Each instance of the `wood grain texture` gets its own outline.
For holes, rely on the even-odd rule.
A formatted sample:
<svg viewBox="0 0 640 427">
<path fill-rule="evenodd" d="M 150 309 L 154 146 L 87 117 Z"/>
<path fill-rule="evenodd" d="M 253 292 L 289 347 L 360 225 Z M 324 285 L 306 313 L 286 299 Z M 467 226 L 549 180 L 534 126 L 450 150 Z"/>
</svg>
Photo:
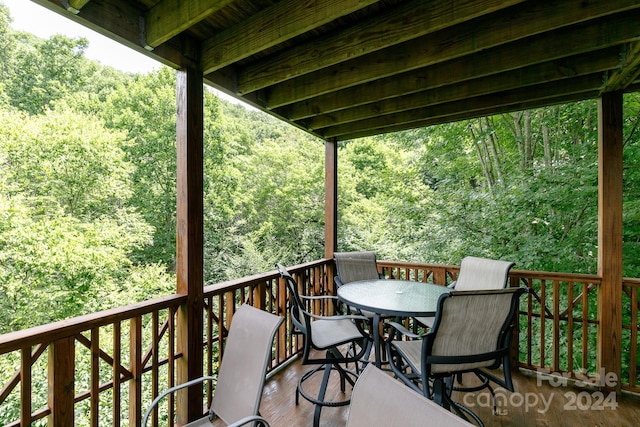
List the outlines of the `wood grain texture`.
<svg viewBox="0 0 640 427">
<path fill-rule="evenodd" d="M 599 153 L 598 198 L 598 273 L 602 278 L 598 301 L 598 310 L 600 314 L 600 326 L 598 338 L 598 368 L 607 373 L 612 373 L 621 379 L 622 333 L 622 257 L 623 169 L 623 135 L 622 92 L 614 92 L 603 95 L 598 104 Z M 617 382 L 616 390 L 620 390 L 620 381 Z"/>
</svg>

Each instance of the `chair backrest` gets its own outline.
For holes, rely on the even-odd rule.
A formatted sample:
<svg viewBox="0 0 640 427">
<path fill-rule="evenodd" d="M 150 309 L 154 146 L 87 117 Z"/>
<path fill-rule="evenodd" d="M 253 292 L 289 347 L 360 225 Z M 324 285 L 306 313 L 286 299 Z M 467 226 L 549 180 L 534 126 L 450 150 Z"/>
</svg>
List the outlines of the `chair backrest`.
<svg viewBox="0 0 640 427">
<path fill-rule="evenodd" d="M 371 251 L 362 251 L 360 252 L 338 252 L 334 253 L 334 257 L 336 264 L 336 271 L 338 280 L 336 281 L 339 285 L 361 280 L 367 280 L 380 279 L 380 275 L 377 268 L 377 264 L 375 252 Z"/>
<path fill-rule="evenodd" d="M 497 368 L 506 356 L 508 356 L 511 333 L 519 305 L 519 297 L 526 292 L 526 288 L 508 288 L 499 290 L 469 291 L 453 291 L 440 297 L 432 331 L 426 335 L 423 341 L 424 369 L 428 375 L 433 374 L 458 372 L 485 367 Z"/>
<path fill-rule="evenodd" d="M 507 284 L 509 272 L 515 263 L 512 262 L 467 256 L 461 262 L 460 271 L 457 279 L 455 283 L 455 289 L 460 290 L 503 289 Z"/>
<path fill-rule="evenodd" d="M 438 427 L 473 426 L 471 424 L 401 383 L 371 364 L 369 364 L 358 379 L 352 393 L 347 427 L 367 427 L 374 426 L 397 427 L 422 427 L 427 425 Z"/>
<path fill-rule="evenodd" d="M 305 311 L 305 307 L 299 294 L 298 285 L 296 281 L 287 270 L 285 267 L 278 263 L 274 264 L 282 278 L 285 279 L 289 294 L 289 303 L 292 321 L 297 329 L 296 332 L 304 334 L 310 334 L 310 328 L 309 326 L 310 320 Z"/>
<path fill-rule="evenodd" d="M 219 371 L 218 379 L 210 410 L 218 416 L 228 424 L 235 422 L 247 416 L 258 414 L 267 368 L 272 355 L 272 345 L 275 334 L 284 318 L 255 308 L 245 304 L 240 307 L 233 316 Z"/>
</svg>

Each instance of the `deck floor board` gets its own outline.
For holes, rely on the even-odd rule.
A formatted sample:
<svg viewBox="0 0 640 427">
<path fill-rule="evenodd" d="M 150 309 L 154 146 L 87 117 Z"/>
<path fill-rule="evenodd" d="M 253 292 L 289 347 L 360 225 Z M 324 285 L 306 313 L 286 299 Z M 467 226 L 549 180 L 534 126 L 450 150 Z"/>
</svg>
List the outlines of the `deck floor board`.
<svg viewBox="0 0 640 427">
<path fill-rule="evenodd" d="M 599 397 L 597 390 L 587 390 L 583 388 L 553 386 L 547 381 L 538 381 L 536 376 L 529 373 L 515 373 L 514 378 L 515 393 L 501 392 L 505 405 L 501 405 L 500 414 L 494 415 L 487 396 L 478 393 L 466 396 L 466 402 L 473 404 L 473 410 L 482 419 L 486 426 L 506 427 L 511 426 L 577 426 L 592 427 L 640 425 L 640 397 L 633 395 L 623 394 L 615 399 L 616 408 L 605 407 L 599 408 L 597 404 Z M 261 413 L 270 423 L 272 427 L 312 427 L 314 405 L 301 398 L 299 405 L 295 405 L 295 390 L 299 376 L 309 368 L 296 361 L 266 381 L 261 407 Z M 341 427 L 346 425 L 349 408 L 345 407 L 323 408 L 320 420 L 321 426 Z M 328 395 L 337 398 L 343 396 L 339 390 L 338 381 L 333 378 L 329 386 Z M 321 374 L 305 383 L 311 389 L 319 383 Z M 463 382 L 473 382 L 473 377 L 466 373 Z M 453 395 L 458 402 L 463 398 L 463 394 Z M 548 407 L 542 403 L 541 395 L 549 402 Z"/>
</svg>

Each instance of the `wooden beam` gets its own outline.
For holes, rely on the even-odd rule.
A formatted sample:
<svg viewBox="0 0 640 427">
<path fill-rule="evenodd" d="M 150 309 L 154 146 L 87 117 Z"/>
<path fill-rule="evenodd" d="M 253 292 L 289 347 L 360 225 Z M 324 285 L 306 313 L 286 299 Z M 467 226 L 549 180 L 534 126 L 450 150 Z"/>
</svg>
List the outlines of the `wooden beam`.
<svg viewBox="0 0 640 427">
<path fill-rule="evenodd" d="M 153 58 L 166 65 L 176 68 L 184 66 L 185 61 L 182 50 L 184 40 L 177 40 L 161 45 L 152 53 L 145 49 L 143 40 L 144 26 L 144 18 L 142 10 L 133 2 L 126 0 L 94 1 L 87 1 L 77 13 L 72 13 L 63 8 L 60 0 L 31 0 L 79 24 L 89 28 L 146 56 Z"/>
<path fill-rule="evenodd" d="M 268 107 L 273 109 L 345 88 L 406 72 L 449 60 L 480 52 L 484 50 L 522 39 L 531 35 L 580 23 L 596 17 L 616 12 L 626 12 L 620 15 L 608 16 L 601 21 L 602 26 L 614 26 L 619 19 L 628 22 L 627 16 L 631 14 L 628 10 L 633 7 L 640 8 L 640 4 L 629 0 L 612 4 L 603 0 L 586 4 L 581 0 L 572 0 L 560 2 L 532 2 L 519 9 L 517 15 L 509 9 L 467 23 L 454 26 L 357 59 L 347 61 L 270 87 L 265 97 Z M 603 29 L 596 25 L 590 28 L 590 33 L 597 32 L 604 37 Z M 630 28 L 638 28 L 633 23 Z M 592 39 L 585 34 L 585 38 Z"/>
<path fill-rule="evenodd" d="M 636 41 L 631 43 L 627 46 L 623 56 L 624 60 L 622 66 L 608 77 L 607 83 L 603 91 L 606 92 L 624 90 L 638 78 L 640 74 L 640 42 Z"/>
<path fill-rule="evenodd" d="M 145 19 L 145 39 L 149 48 L 154 48 L 204 19 L 208 16 L 220 10 L 234 1 L 232 0 L 194 0 L 190 1 L 178 0 L 162 0 L 149 10 Z"/>
<path fill-rule="evenodd" d="M 512 105 L 526 101 L 541 100 L 577 93 L 598 93 L 602 85 L 602 74 L 593 74 L 563 81 L 552 82 L 547 84 L 501 92 L 444 104 L 440 104 L 367 119 L 352 123 L 341 124 L 318 130 L 316 130 L 326 138 L 336 137 L 342 140 L 342 135 L 358 132 L 406 123 L 419 122 L 427 118 L 445 117 L 451 115 L 480 110 L 485 110 L 504 105 Z"/>
<path fill-rule="evenodd" d="M 587 55 L 568 58 L 564 61 L 553 61 L 507 72 L 466 81 L 460 83 L 427 90 L 400 97 L 396 97 L 357 107 L 315 117 L 305 122 L 309 129 L 318 129 L 338 124 L 343 125 L 347 123 L 415 109 L 469 99 L 494 93 L 515 90 L 522 87 L 537 85 L 545 85 L 551 82 L 569 79 L 590 74 L 603 72 L 615 68 L 619 61 L 619 49 L 611 48 L 605 51 L 593 52 Z M 450 70 L 455 73 L 454 69 Z"/>
<path fill-rule="evenodd" d="M 623 164 L 623 96 L 621 92 L 604 93 L 599 101 L 598 120 L 599 135 L 598 192 L 598 275 L 602 278 L 598 298 L 598 315 L 599 321 L 597 345 L 597 372 L 616 376 L 617 383 L 614 388 L 607 385 L 606 389 L 613 389 L 619 392 L 621 388 L 622 328 L 622 290 L 623 264 L 622 260 Z"/>
<path fill-rule="evenodd" d="M 370 128 L 341 135 L 338 139 L 339 141 L 348 140 L 392 132 L 397 132 L 420 127 L 426 127 L 446 123 L 512 112 L 554 105 L 597 98 L 599 90 L 595 90 L 585 92 L 558 96 L 558 97 L 516 102 L 512 104 L 503 105 L 495 108 L 491 107 L 486 109 L 481 109 L 461 112 L 443 117 L 432 117 L 412 122 L 399 124 L 377 128 Z"/>
<path fill-rule="evenodd" d="M 65 8 L 69 11 L 75 14 L 79 13 L 82 8 L 90 1 L 88 0 L 63 0 Z"/>
<path fill-rule="evenodd" d="M 337 249 L 337 208 L 338 204 L 337 173 L 337 141 L 333 139 L 325 141 L 325 258 L 333 258 L 334 253 Z"/>
<path fill-rule="evenodd" d="M 376 102 L 403 94 L 408 94 L 448 85 L 462 81 L 517 69 L 551 60 L 561 59 L 557 65 L 568 73 L 572 73 L 574 55 L 591 52 L 606 48 L 620 39 L 632 39 L 637 33 L 637 26 L 632 23 L 640 19 L 640 13 L 629 13 L 629 17 L 619 21 L 605 20 L 596 30 L 587 24 L 580 24 L 559 32 L 554 32 L 528 38 L 474 54 L 439 63 L 403 74 L 402 79 L 392 76 L 333 92 L 280 108 L 274 109 L 277 113 L 292 120 L 297 120 L 350 107 Z M 528 55 L 521 55 L 525 50 Z M 555 52 L 552 57 L 548 52 Z"/>
<path fill-rule="evenodd" d="M 203 368 L 202 336 L 203 330 L 203 135 L 203 83 L 201 70 L 197 67 L 190 67 L 185 70 L 177 72 L 177 221 L 176 261 L 177 293 L 188 296 L 186 302 L 179 307 L 176 318 L 177 351 L 183 355 L 177 362 L 176 375 L 178 384 L 202 376 Z M 203 412 L 203 391 L 201 387 L 190 387 L 177 393 L 177 419 L 180 426 L 201 417 Z"/>
<path fill-rule="evenodd" d="M 238 73 L 238 93 L 247 93 L 323 68 L 386 48 L 442 29 L 522 2 L 524 0 L 442 0 L 432 1 L 414 0 L 375 17 L 371 20 L 351 27 L 343 31 L 302 44 L 276 55 L 272 55 L 265 60 L 247 66 Z"/>
<path fill-rule="evenodd" d="M 311 2 L 303 2 L 296 0 L 283 0 L 245 19 L 240 23 L 207 40 L 204 44 L 202 53 L 203 71 L 207 74 L 266 49 L 370 5 L 378 0 L 318 0 Z"/>
</svg>

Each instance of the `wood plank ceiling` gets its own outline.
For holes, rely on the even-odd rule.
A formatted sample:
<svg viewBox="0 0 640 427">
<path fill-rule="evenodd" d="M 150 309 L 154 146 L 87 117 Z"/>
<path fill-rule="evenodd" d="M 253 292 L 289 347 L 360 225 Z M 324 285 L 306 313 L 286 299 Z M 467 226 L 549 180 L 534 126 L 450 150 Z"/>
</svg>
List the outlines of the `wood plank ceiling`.
<svg viewBox="0 0 640 427">
<path fill-rule="evenodd" d="M 192 65 L 201 66 L 206 83 L 324 139 L 343 140 L 486 115 L 594 98 L 607 91 L 636 91 L 640 86 L 640 1 L 620 0 L 299 0 L 33 0 L 175 68 Z"/>
</svg>

